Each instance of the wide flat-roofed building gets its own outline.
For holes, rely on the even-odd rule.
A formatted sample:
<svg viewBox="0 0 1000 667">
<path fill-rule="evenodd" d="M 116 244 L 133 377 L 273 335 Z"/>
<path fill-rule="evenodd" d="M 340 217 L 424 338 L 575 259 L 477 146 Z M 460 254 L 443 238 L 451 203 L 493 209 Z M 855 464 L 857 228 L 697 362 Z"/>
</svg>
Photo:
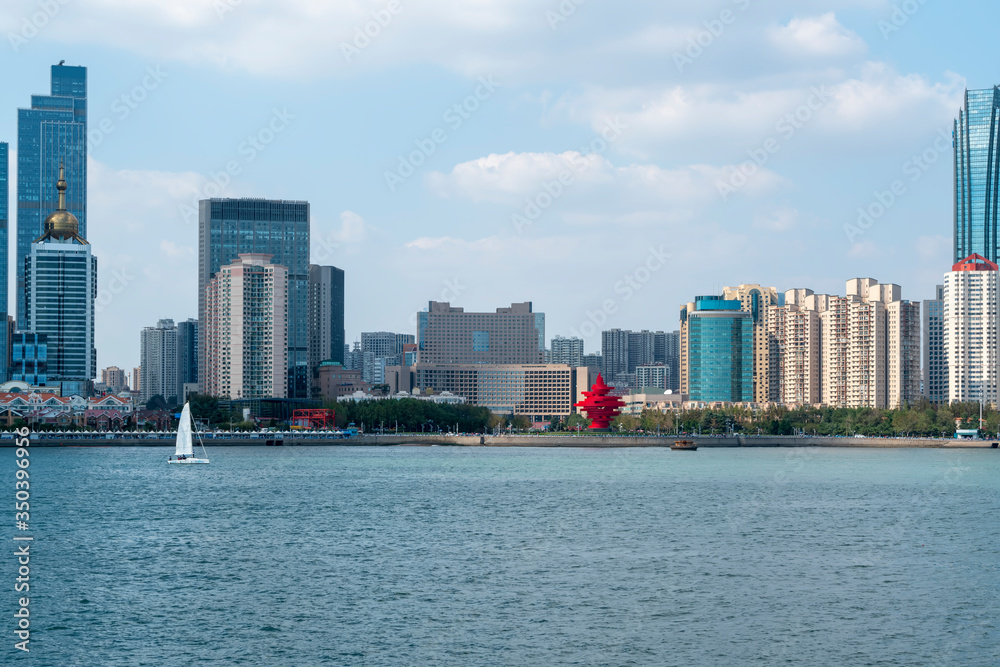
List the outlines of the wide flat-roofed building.
<svg viewBox="0 0 1000 667">
<path fill-rule="evenodd" d="M 566 416 L 571 414 L 576 391 L 573 371 L 569 365 L 553 364 L 496 365 L 490 364 L 430 364 L 418 363 L 415 369 L 415 385 L 418 390 L 432 389 L 437 392 L 447 391 L 466 398 L 470 404 L 486 407 L 495 413 L 521 415 L 535 417 Z"/>
<path fill-rule="evenodd" d="M 545 342 L 545 317 L 543 313 L 534 313 L 530 302 L 512 304 L 509 308 L 498 308 L 495 313 L 465 312 L 463 308 L 456 308 L 445 302 L 430 302 L 427 311 L 418 313 L 418 362 L 425 364 L 541 364 L 544 358 Z"/>
</svg>

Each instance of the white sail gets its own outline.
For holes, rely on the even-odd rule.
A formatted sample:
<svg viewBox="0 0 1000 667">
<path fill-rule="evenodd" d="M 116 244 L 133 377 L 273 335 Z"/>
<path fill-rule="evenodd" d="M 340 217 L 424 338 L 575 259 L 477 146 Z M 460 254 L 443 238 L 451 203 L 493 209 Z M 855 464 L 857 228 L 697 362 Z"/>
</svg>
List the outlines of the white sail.
<svg viewBox="0 0 1000 667">
<path fill-rule="evenodd" d="M 176 441 L 176 455 L 190 457 L 193 455 L 193 448 L 191 418 L 189 404 L 186 403 L 182 411 L 179 422 Z"/>
</svg>

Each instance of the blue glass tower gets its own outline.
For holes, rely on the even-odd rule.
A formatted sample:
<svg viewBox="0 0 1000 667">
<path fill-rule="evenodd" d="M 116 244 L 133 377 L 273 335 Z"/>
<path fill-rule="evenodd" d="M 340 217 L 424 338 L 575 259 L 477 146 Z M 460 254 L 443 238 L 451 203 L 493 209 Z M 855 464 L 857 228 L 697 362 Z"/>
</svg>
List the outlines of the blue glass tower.
<svg viewBox="0 0 1000 667">
<path fill-rule="evenodd" d="M 0 382 L 9 379 L 9 361 L 7 351 L 11 342 L 7 340 L 9 331 L 7 324 L 8 312 L 8 240 L 9 218 L 9 144 L 0 141 Z"/>
<path fill-rule="evenodd" d="M 693 312 L 682 311 L 682 318 L 686 318 L 689 378 L 689 391 L 691 400 L 709 402 L 752 402 L 754 398 L 753 372 L 754 368 L 753 323 L 752 313 L 743 311 L 741 300 L 725 300 L 719 297 L 698 297 Z"/>
<path fill-rule="evenodd" d="M 1000 107 L 1000 87 L 990 89 L 965 91 L 965 104 L 954 124 L 953 138 L 954 148 L 955 189 L 954 238 L 955 262 L 959 262 L 973 253 L 977 253 L 994 262 L 998 260 L 998 210 L 1000 206 Z"/>
<path fill-rule="evenodd" d="M 59 178 L 60 163 L 64 163 L 69 187 L 66 193 L 66 206 L 79 222 L 79 236 L 86 239 L 87 148 L 86 67 L 55 65 L 51 67 L 51 95 L 31 95 L 31 109 L 18 109 L 17 204 L 17 249 L 16 253 L 17 289 L 17 325 L 22 328 L 26 317 L 25 276 L 25 258 L 30 255 L 32 242 L 42 235 L 44 218 L 57 207 L 56 194 L 51 185 Z"/>
</svg>

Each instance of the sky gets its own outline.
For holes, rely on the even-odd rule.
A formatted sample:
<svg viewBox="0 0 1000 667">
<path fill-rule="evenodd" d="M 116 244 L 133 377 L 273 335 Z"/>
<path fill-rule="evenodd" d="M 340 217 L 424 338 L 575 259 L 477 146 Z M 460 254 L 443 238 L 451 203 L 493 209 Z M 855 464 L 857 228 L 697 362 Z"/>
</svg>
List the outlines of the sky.
<svg viewBox="0 0 1000 667">
<path fill-rule="evenodd" d="M 415 332 L 416 313 L 434 299 L 480 312 L 527 300 L 546 315 L 547 337 L 582 335 L 587 352 L 599 351 L 602 328 L 676 330 L 680 304 L 741 282 L 842 294 L 847 279 L 864 276 L 902 285 L 904 299 L 926 300 L 952 264 L 952 125 L 967 89 L 999 84 L 996 3 L 931 0 L 722 0 L 693 3 L 670 0 L 281 0 L 6 0 L 0 18 L 0 139 L 16 150 L 16 108 L 30 105 L 30 94 L 48 94 L 50 64 L 88 66 L 90 131 L 88 233 L 99 262 L 98 367 L 138 365 L 141 327 L 197 316 L 197 199 L 216 196 L 306 200 L 312 205 L 312 261 L 345 269 L 347 341 L 367 331 Z"/>
</svg>

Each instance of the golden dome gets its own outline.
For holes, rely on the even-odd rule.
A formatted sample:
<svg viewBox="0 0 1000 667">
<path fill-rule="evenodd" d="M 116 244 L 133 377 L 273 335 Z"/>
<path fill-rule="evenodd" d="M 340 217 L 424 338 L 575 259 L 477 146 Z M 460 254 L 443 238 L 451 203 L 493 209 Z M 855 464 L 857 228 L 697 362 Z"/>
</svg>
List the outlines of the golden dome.
<svg viewBox="0 0 1000 667">
<path fill-rule="evenodd" d="M 52 238 L 61 239 L 75 238 L 84 243 L 83 239 L 79 237 L 79 222 L 75 215 L 66 210 L 65 197 L 67 186 L 64 176 L 64 166 L 60 164 L 59 179 L 57 183 L 58 197 L 58 203 L 57 210 L 49 215 L 44 222 L 43 235 L 39 240 Z"/>
</svg>

